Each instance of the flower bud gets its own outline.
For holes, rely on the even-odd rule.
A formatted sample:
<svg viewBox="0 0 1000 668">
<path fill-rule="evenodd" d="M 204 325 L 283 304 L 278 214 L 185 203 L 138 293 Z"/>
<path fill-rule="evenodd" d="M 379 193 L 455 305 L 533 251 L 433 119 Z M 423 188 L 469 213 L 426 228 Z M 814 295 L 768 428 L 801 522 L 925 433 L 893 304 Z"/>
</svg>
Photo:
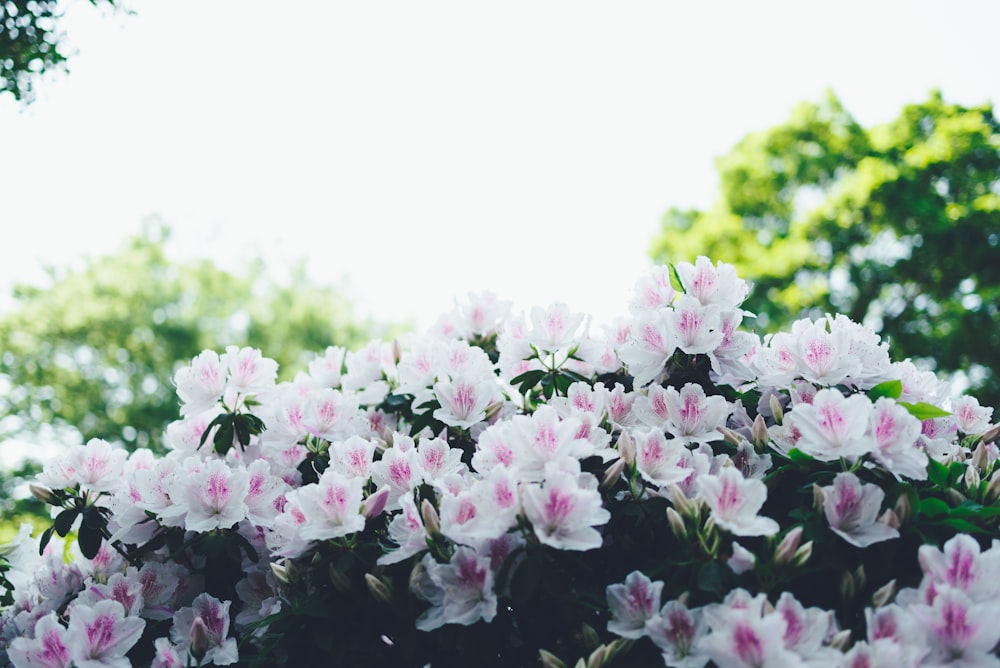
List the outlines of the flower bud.
<svg viewBox="0 0 1000 668">
<path fill-rule="evenodd" d="M 694 517 L 693 506 L 679 486 L 675 484 L 671 484 L 668 488 L 668 493 L 669 499 L 678 512 L 685 516 Z"/>
<path fill-rule="evenodd" d="M 199 662 L 203 659 L 207 652 L 209 647 L 209 636 L 207 627 L 201 616 L 196 616 L 192 624 L 189 636 L 190 645 L 189 650 L 191 657 Z"/>
<path fill-rule="evenodd" d="M 897 499 L 894 506 L 894 511 L 901 525 L 906 523 L 910 519 L 912 512 L 912 508 L 909 496 L 905 494 L 901 494 Z"/>
<path fill-rule="evenodd" d="M 625 461 L 619 458 L 606 470 L 602 478 L 599 488 L 602 491 L 606 491 L 614 487 L 620 479 L 625 466 Z"/>
<path fill-rule="evenodd" d="M 630 467 L 635 466 L 636 452 L 634 443 L 627 431 L 623 431 L 617 443 L 617 447 L 621 458 Z"/>
<path fill-rule="evenodd" d="M 725 442 L 738 447 L 745 439 L 734 431 L 726 427 L 718 427 L 717 429 L 722 435 Z"/>
<path fill-rule="evenodd" d="M 986 496 L 987 500 L 992 501 L 1000 497 L 1000 467 L 991 476 L 986 491 Z"/>
<path fill-rule="evenodd" d="M 894 579 L 881 587 L 873 594 L 872 601 L 873 607 L 879 608 L 892 602 L 895 597 L 897 590 L 896 580 Z"/>
<path fill-rule="evenodd" d="M 553 654 L 543 649 L 539 649 L 539 655 L 543 668 L 567 668 L 565 663 Z"/>
<path fill-rule="evenodd" d="M 820 486 L 814 483 L 812 488 L 814 509 L 820 512 L 824 512 L 825 499 L 823 490 Z"/>
<path fill-rule="evenodd" d="M 271 569 L 278 581 L 284 584 L 293 584 L 299 580 L 300 574 L 298 570 L 291 561 L 286 560 L 281 563 L 273 562 L 270 565 Z"/>
<path fill-rule="evenodd" d="M 775 551 L 775 555 L 774 559 L 777 564 L 785 564 L 790 562 L 798 549 L 803 533 L 803 526 L 796 526 L 784 536 Z"/>
<path fill-rule="evenodd" d="M 849 600 L 854 598 L 857 588 L 855 579 L 849 571 L 844 571 L 840 579 L 839 590 L 842 598 Z"/>
<path fill-rule="evenodd" d="M 754 445 L 758 450 L 762 450 L 766 446 L 769 441 L 769 436 L 765 421 L 762 415 L 758 414 L 753 423 L 751 433 Z"/>
<path fill-rule="evenodd" d="M 994 425 L 981 435 L 982 442 L 987 444 L 992 442 L 996 440 L 1000 434 L 1000 423 Z"/>
<path fill-rule="evenodd" d="M 804 565 L 811 557 L 813 549 L 813 541 L 808 541 L 796 550 L 792 562 L 795 567 Z"/>
<path fill-rule="evenodd" d="M 866 586 L 867 580 L 866 572 L 863 564 L 860 564 L 854 572 L 854 577 L 857 588 L 859 590 L 863 589 Z"/>
<path fill-rule="evenodd" d="M 602 645 L 594 650 L 589 656 L 586 664 L 586 668 L 601 668 L 605 662 L 607 651 L 606 646 Z"/>
<path fill-rule="evenodd" d="M 877 521 L 891 528 L 899 530 L 901 523 L 895 512 L 891 509 L 887 509 L 878 517 Z"/>
<path fill-rule="evenodd" d="M 682 541 L 686 541 L 688 536 L 684 521 L 680 514 L 673 507 L 668 507 L 666 511 L 668 522 L 672 531 L 676 537 Z"/>
<path fill-rule="evenodd" d="M 392 604 L 392 592 L 390 587 L 380 579 L 371 573 L 366 573 L 365 578 L 366 584 L 371 594 L 376 601 L 388 604 Z"/>
<path fill-rule="evenodd" d="M 582 634 L 584 645 L 589 649 L 595 648 L 601 645 L 601 641 L 599 636 L 594 628 L 588 624 L 583 623 L 582 628 Z"/>
<path fill-rule="evenodd" d="M 29 491 L 36 499 L 46 504 L 56 506 L 61 506 L 61 502 L 49 488 L 35 484 L 29 484 Z"/>
<path fill-rule="evenodd" d="M 362 509 L 362 513 L 366 519 L 371 519 L 381 514 L 384 510 L 386 506 L 390 491 L 389 487 L 385 486 L 372 494 L 363 502 Z"/>
<path fill-rule="evenodd" d="M 504 405 L 504 401 L 498 400 L 488 405 L 485 414 L 485 420 L 490 421 L 494 417 L 500 412 Z"/>
<path fill-rule="evenodd" d="M 771 411 L 776 423 L 779 425 L 783 424 L 784 411 L 777 394 L 771 394 L 769 398 L 769 404 Z"/>
<path fill-rule="evenodd" d="M 964 479 L 965 488 L 971 492 L 978 489 L 981 479 L 978 468 L 973 464 L 969 464 L 966 468 Z"/>
<path fill-rule="evenodd" d="M 984 470 L 989 464 L 989 452 L 986 442 L 980 441 L 974 449 L 971 462 L 976 467 L 981 470 Z"/>
<path fill-rule="evenodd" d="M 442 537 L 440 526 L 440 520 L 437 511 L 428 499 L 424 499 L 421 504 L 421 515 L 424 523 L 425 529 L 429 537 L 436 540 Z"/>
<path fill-rule="evenodd" d="M 392 358 L 394 364 L 398 365 L 402 355 L 402 345 L 398 338 L 394 338 L 392 342 Z"/>
<path fill-rule="evenodd" d="M 331 562 L 328 568 L 329 579 L 336 590 L 342 593 L 348 591 L 351 587 L 351 583 L 349 578 Z"/>
<path fill-rule="evenodd" d="M 846 651 L 850 641 L 851 632 L 850 629 L 844 629 L 833 635 L 828 644 L 832 648 L 842 652 Z"/>
</svg>

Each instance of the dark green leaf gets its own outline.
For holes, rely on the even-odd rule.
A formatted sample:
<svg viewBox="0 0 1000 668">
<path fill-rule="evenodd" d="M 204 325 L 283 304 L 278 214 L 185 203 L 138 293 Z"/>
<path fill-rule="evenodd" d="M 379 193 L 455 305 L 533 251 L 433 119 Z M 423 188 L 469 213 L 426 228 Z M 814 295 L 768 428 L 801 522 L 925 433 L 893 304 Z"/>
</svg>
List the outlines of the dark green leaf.
<svg viewBox="0 0 1000 668">
<path fill-rule="evenodd" d="M 80 512 L 79 508 L 71 508 L 63 511 L 58 514 L 54 521 L 53 527 L 58 535 L 64 537 L 67 535 Z"/>
<path fill-rule="evenodd" d="M 928 458 L 928 464 L 927 469 L 928 475 L 928 479 L 933 483 L 940 486 L 948 486 L 949 472 L 948 468 L 933 458 Z"/>
<path fill-rule="evenodd" d="M 529 390 L 537 385 L 548 373 L 544 370 L 537 370 L 530 370 L 511 379 L 510 384 L 513 386 L 520 386 L 520 391 L 523 395 Z"/>
<path fill-rule="evenodd" d="M 531 600 L 534 596 L 542 579 L 544 567 L 541 559 L 529 557 L 518 566 L 512 577 L 510 590 L 512 599 L 517 603 L 525 603 Z"/>
<path fill-rule="evenodd" d="M 77 541 L 83 556 L 88 559 L 92 559 L 97 556 L 104 538 L 99 530 L 82 524 L 78 534 Z"/>
<path fill-rule="evenodd" d="M 723 576 L 724 578 L 723 566 L 714 560 L 703 564 L 699 569 L 697 575 L 697 583 L 700 590 L 720 596 L 724 593 Z"/>
<path fill-rule="evenodd" d="M 44 530 L 40 538 L 39 550 L 39 554 L 41 555 L 50 541 L 54 531 L 55 526 L 53 525 Z"/>
<path fill-rule="evenodd" d="M 940 499 L 934 497 L 930 497 L 921 500 L 919 507 L 920 513 L 931 517 L 935 517 L 949 514 L 950 508 L 947 503 Z"/>
</svg>

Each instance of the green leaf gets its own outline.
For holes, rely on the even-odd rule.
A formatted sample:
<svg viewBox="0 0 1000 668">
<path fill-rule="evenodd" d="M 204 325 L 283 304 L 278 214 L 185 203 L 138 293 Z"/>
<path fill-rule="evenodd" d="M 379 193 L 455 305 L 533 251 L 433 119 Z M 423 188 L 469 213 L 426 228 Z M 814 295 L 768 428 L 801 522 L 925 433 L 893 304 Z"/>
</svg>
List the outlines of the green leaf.
<svg viewBox="0 0 1000 668">
<path fill-rule="evenodd" d="M 791 448 L 788 452 L 788 458 L 794 462 L 810 462 L 815 461 L 815 458 L 797 448 Z"/>
<path fill-rule="evenodd" d="M 936 517 L 950 514 L 950 508 L 947 503 L 940 499 L 934 497 L 930 497 L 921 500 L 919 507 L 920 513 L 931 517 Z"/>
<path fill-rule="evenodd" d="M 924 402 L 913 403 L 903 402 L 898 402 L 900 406 L 904 407 L 909 413 L 920 420 L 924 420 L 936 418 L 947 417 L 951 415 L 951 413 L 931 404 Z"/>
<path fill-rule="evenodd" d="M 101 531 L 85 524 L 82 525 L 78 534 L 77 541 L 83 556 L 88 559 L 92 559 L 97 556 L 103 541 L 103 537 Z"/>
<path fill-rule="evenodd" d="M 520 385 L 519 391 L 523 394 L 534 387 L 546 376 L 547 372 L 543 370 L 536 369 L 527 371 L 511 379 L 510 384 L 513 386 Z"/>
<path fill-rule="evenodd" d="M 231 449 L 235 435 L 235 424 L 236 414 L 227 414 L 220 417 L 219 424 L 219 428 L 214 437 L 214 442 L 215 450 L 219 455 L 224 455 Z"/>
<path fill-rule="evenodd" d="M 39 549 L 39 555 L 43 554 L 46 547 L 50 541 L 54 531 L 55 526 L 53 525 L 44 530 L 40 538 Z"/>
<path fill-rule="evenodd" d="M 80 512 L 79 508 L 71 508 L 60 512 L 55 519 L 53 526 L 56 532 L 60 536 L 65 537 L 70 530 L 73 524 Z"/>
<path fill-rule="evenodd" d="M 675 265 L 671 263 L 669 266 L 670 285 L 679 293 L 686 293 L 678 272 Z"/>
<path fill-rule="evenodd" d="M 949 474 L 949 468 L 945 466 L 933 458 L 928 458 L 928 464 L 927 469 L 928 475 L 928 479 L 933 483 L 940 486 L 948 486 Z"/>
<path fill-rule="evenodd" d="M 901 380 L 890 380 L 878 384 L 869 390 L 868 395 L 873 402 L 880 398 L 887 397 L 885 398 L 898 399 L 902 394 L 903 387 Z"/>
<path fill-rule="evenodd" d="M 517 603 L 526 603 L 532 599 L 542 580 L 544 568 L 542 559 L 529 557 L 519 566 L 512 576 L 510 590 L 512 599 Z"/>
<path fill-rule="evenodd" d="M 219 426 L 228 416 L 228 414 L 224 413 L 219 415 L 211 421 L 205 429 L 200 439 L 199 448 L 205 443 L 213 427 Z"/>
<path fill-rule="evenodd" d="M 723 567 L 717 562 L 711 561 L 703 564 L 699 569 L 697 575 L 697 583 L 700 590 L 720 596 L 724 593 L 723 578 Z"/>
</svg>

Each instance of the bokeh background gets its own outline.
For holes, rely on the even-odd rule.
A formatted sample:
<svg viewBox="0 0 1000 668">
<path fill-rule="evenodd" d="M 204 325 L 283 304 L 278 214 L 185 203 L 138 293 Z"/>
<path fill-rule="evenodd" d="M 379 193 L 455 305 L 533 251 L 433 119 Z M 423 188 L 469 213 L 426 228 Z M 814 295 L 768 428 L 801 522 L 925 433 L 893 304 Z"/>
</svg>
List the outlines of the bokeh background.
<svg viewBox="0 0 1000 668">
<path fill-rule="evenodd" d="M 491 290 L 520 308 L 560 301 L 594 316 L 594 328 L 625 312 L 633 283 L 656 261 L 692 261 L 700 254 L 735 263 L 757 284 L 751 305 L 763 333 L 799 317 L 841 310 L 890 337 L 895 358 L 913 357 L 989 403 L 1000 404 L 1000 261 L 1000 133 L 991 104 L 1000 97 L 995 33 L 1000 4 L 984 1 L 782 2 L 290 2 L 162 0 L 8 1 L 0 9 L 0 280 L 0 461 L 4 470 L 3 510 L 10 519 L 32 511 L 22 486 L 32 467 L 23 458 L 96 436 L 131 447 L 159 447 L 161 429 L 177 412 L 169 380 L 174 368 L 207 347 L 256 344 L 292 375 L 314 350 L 426 329 L 468 291 Z"/>
</svg>

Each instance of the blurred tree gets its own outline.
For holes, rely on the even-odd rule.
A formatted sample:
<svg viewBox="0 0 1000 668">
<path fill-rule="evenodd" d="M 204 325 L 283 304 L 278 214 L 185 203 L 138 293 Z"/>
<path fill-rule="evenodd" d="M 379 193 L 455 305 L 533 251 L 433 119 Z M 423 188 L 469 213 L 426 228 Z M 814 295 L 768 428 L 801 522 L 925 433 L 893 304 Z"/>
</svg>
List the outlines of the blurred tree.
<svg viewBox="0 0 1000 668">
<path fill-rule="evenodd" d="M 740 274 L 756 283 L 746 308 L 759 314 L 759 325 L 768 332 L 785 326 L 795 318 L 839 311 L 889 337 L 895 355 L 925 359 L 942 372 L 964 371 L 981 403 L 1000 407 L 1000 128 L 991 104 L 971 108 L 945 102 L 937 91 L 924 103 L 906 106 L 894 122 L 866 129 L 859 125 L 831 92 L 820 104 L 801 103 L 783 125 L 748 135 L 716 163 L 721 179 L 721 199 L 711 211 L 669 210 L 650 252 L 658 261 L 685 261 L 701 254 L 736 265 Z"/>
<path fill-rule="evenodd" d="M 58 0 L 3 0 L 0 4 L 0 93 L 9 90 L 17 100 L 31 100 L 35 80 L 47 71 L 66 70 L 67 53 L 60 43 L 64 36 L 57 26 L 64 8 Z M 112 6 L 120 5 L 120 0 L 90 0 L 91 5 L 104 4 Z"/>
<path fill-rule="evenodd" d="M 0 417 L 0 437 L 29 434 L 41 430 L 76 430 L 84 440 L 97 437 L 120 442 L 130 449 L 145 446 L 160 449 L 163 427 L 178 416 L 179 406 L 171 380 L 175 369 L 206 348 L 221 350 L 227 345 L 250 345 L 278 361 L 283 379 L 304 368 L 312 352 L 322 352 L 329 345 L 357 346 L 368 340 L 372 324 L 356 322 L 346 298 L 334 288 L 310 283 L 302 264 L 292 270 L 290 282 L 281 283 L 265 278 L 269 274 L 260 262 L 240 276 L 219 269 L 209 260 L 180 263 L 167 259 L 163 248 L 170 232 L 163 226 L 148 225 L 142 234 L 129 240 L 119 253 L 88 260 L 79 269 L 48 269 L 51 285 L 15 287 L 13 308 L 0 316 Z"/>
</svg>

